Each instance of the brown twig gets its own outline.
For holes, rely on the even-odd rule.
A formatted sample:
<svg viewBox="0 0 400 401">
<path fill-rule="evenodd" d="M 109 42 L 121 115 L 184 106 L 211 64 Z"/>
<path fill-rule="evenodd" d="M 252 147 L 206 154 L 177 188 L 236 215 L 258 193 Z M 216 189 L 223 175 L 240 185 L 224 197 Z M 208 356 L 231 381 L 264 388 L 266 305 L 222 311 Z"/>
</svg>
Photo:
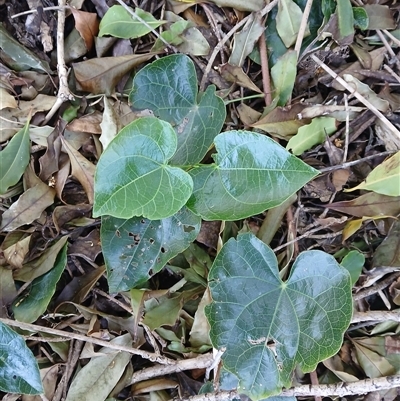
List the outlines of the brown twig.
<svg viewBox="0 0 400 401">
<path fill-rule="evenodd" d="M 259 39 L 259 46 L 261 65 L 262 77 L 264 97 L 265 97 L 265 102 L 266 106 L 270 105 L 272 101 L 270 77 L 268 59 L 266 41 L 265 32 L 263 32 Z"/>
</svg>

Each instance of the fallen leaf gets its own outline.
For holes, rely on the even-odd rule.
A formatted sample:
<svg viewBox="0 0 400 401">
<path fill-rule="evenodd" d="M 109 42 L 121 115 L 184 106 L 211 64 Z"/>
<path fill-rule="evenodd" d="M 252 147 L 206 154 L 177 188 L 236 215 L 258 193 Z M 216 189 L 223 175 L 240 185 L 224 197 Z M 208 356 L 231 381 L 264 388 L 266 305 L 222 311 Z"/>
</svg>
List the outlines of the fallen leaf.
<svg viewBox="0 0 400 401">
<path fill-rule="evenodd" d="M 93 13 L 85 12 L 71 7 L 70 9 L 74 17 L 75 21 L 75 26 L 84 40 L 87 49 L 89 52 L 92 48 L 94 43 L 94 37 L 96 37 L 99 31 L 99 22 L 97 18 L 97 14 Z"/>
<path fill-rule="evenodd" d="M 8 91 L 3 88 L 0 88 L 0 110 L 1 110 L 7 107 L 10 108 L 14 108 L 18 107 L 18 105 L 15 99 L 12 95 L 8 93 Z"/>
<path fill-rule="evenodd" d="M 48 248 L 37 258 L 31 261 L 24 264 L 22 268 L 14 272 L 14 279 L 20 281 L 29 282 L 51 270 L 54 266 L 57 256 L 67 241 L 68 236 L 62 236 L 56 243 Z"/>
<path fill-rule="evenodd" d="M 373 192 L 369 192 L 351 200 L 332 203 L 325 206 L 331 209 L 357 217 L 382 215 L 393 216 L 397 216 L 400 212 L 400 196 L 396 197 L 384 195 Z"/>
<path fill-rule="evenodd" d="M 298 119 L 298 115 L 305 107 L 304 105 L 298 103 L 287 107 L 278 107 L 255 123 L 251 125 L 251 127 L 260 129 L 276 136 L 279 138 L 286 140 L 297 133 L 300 127 L 310 123 L 311 119 Z"/>
<path fill-rule="evenodd" d="M 11 231 L 21 226 L 32 223 L 35 220 L 39 218 L 44 210 L 54 202 L 55 190 L 44 183 L 35 185 L 33 188 L 30 188 L 23 193 L 16 202 L 13 203 L 8 210 L 3 213 L 0 229 L 7 232 Z"/>
<path fill-rule="evenodd" d="M 94 180 L 95 166 L 90 162 L 76 150 L 62 137 L 61 138 L 62 142 L 70 158 L 72 170 L 72 175 L 80 182 L 84 189 L 88 197 L 90 204 L 93 204 L 94 194 Z"/>
<path fill-rule="evenodd" d="M 384 195 L 395 196 L 400 196 L 400 151 L 399 151 L 374 169 L 361 184 L 353 188 L 344 190 L 344 192 L 349 192 L 363 189 L 373 191 Z"/>
<path fill-rule="evenodd" d="M 255 44 L 258 40 L 264 31 L 265 27 L 263 23 L 263 18 L 260 13 L 253 13 L 248 20 L 240 32 L 236 33 L 234 36 L 233 44 L 233 48 L 230 56 L 227 64 L 242 67 L 248 55 L 253 51 Z"/>
<path fill-rule="evenodd" d="M 81 62 L 73 64 L 73 68 L 77 82 L 81 90 L 95 94 L 104 94 L 109 95 L 113 94 L 115 87 L 122 77 L 136 66 L 148 60 L 154 56 L 154 53 L 147 53 L 140 55 L 132 55 L 116 57 L 105 57 L 97 59 L 91 59 Z"/>
</svg>

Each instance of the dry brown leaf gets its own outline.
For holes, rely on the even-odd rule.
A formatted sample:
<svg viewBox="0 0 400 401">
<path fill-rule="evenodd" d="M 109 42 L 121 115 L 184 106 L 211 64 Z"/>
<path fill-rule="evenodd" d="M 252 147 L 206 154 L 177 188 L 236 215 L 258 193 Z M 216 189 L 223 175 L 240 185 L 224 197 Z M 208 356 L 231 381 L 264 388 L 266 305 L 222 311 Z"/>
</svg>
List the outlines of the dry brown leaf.
<svg viewBox="0 0 400 401">
<path fill-rule="evenodd" d="M 295 135 L 300 127 L 311 123 L 311 119 L 298 119 L 298 114 L 300 114 L 305 107 L 304 105 L 297 103 L 290 107 L 278 107 L 257 122 L 250 126 L 260 129 L 287 141 L 292 135 Z"/>
<path fill-rule="evenodd" d="M 379 193 L 369 192 L 349 201 L 345 201 L 332 203 L 326 206 L 331 209 L 354 216 L 358 217 L 383 215 L 394 216 L 398 215 L 400 212 L 400 197 L 395 197 L 378 194 Z"/>
<path fill-rule="evenodd" d="M 87 114 L 79 118 L 75 119 L 67 125 L 67 129 L 70 131 L 80 132 L 84 132 L 94 134 L 101 134 L 101 129 L 100 124 L 102 120 L 102 115 L 100 111 L 94 111 L 93 113 Z"/>
<path fill-rule="evenodd" d="M 0 230 L 8 232 L 24 225 L 29 224 L 40 217 L 43 211 L 49 206 L 53 204 L 55 194 L 55 190 L 42 182 L 30 188 L 23 193 L 16 202 L 14 202 L 11 206 L 2 216 L 2 221 L 0 226 Z"/>
<path fill-rule="evenodd" d="M 122 77 L 136 66 L 148 60 L 153 57 L 156 53 L 147 53 L 142 55 L 132 55 L 116 57 L 107 57 L 95 59 L 91 59 L 81 62 L 73 64 L 74 73 L 80 90 L 93 93 L 94 94 L 104 94 L 109 95 L 113 94 L 115 87 Z"/>
<path fill-rule="evenodd" d="M 92 13 L 81 11 L 71 7 L 70 10 L 71 10 L 75 20 L 75 26 L 78 31 L 84 40 L 87 49 L 89 52 L 92 48 L 94 43 L 94 37 L 96 37 L 99 31 L 99 22 L 96 13 Z"/>
<path fill-rule="evenodd" d="M 94 180 L 95 166 L 70 145 L 68 141 L 61 137 L 62 143 L 68 154 L 70 158 L 72 170 L 72 175 L 80 182 L 84 189 L 88 197 L 90 204 L 93 204 L 94 196 Z"/>
</svg>

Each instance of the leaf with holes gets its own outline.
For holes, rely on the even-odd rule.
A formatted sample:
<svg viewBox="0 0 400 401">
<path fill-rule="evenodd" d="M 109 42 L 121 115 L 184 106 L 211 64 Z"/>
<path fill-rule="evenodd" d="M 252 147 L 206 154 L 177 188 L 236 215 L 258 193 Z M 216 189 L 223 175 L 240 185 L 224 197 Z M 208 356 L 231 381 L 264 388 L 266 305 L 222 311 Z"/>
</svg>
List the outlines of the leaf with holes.
<svg viewBox="0 0 400 401">
<path fill-rule="evenodd" d="M 126 291 L 144 284 L 155 274 L 161 270 L 169 260 L 186 249 L 196 238 L 200 230 L 201 219 L 185 207 L 171 217 L 160 220 L 151 220 L 140 217 L 134 217 L 128 220 L 123 220 L 108 216 L 102 218 L 101 233 L 101 238 L 103 253 L 107 269 L 108 283 L 110 292 Z"/>
<path fill-rule="evenodd" d="M 169 123 L 152 117 L 146 117 L 134 121 L 121 130 L 104 151 L 97 165 L 95 177 L 95 185 L 94 216 L 110 215 L 118 218 L 129 219 L 135 216 L 143 216 L 150 219 L 161 219 L 172 216 L 180 210 L 185 204 L 192 192 L 193 184 L 191 176 L 180 168 L 169 166 L 168 162 L 175 153 L 177 144 L 176 134 Z"/>
<path fill-rule="evenodd" d="M 153 62 L 145 67 L 136 74 L 133 84 L 133 89 L 130 95 L 130 100 L 133 109 L 140 110 L 149 109 L 153 111 L 156 116 L 172 124 L 178 136 L 177 150 L 170 162 L 176 165 L 191 165 L 200 162 L 211 145 L 215 137 L 220 131 L 224 122 L 226 114 L 224 103 L 221 98 L 215 95 L 215 87 L 210 85 L 204 93 L 198 94 L 196 70 L 193 63 L 189 57 L 180 54 L 168 56 Z"/>
<path fill-rule="evenodd" d="M 239 378 L 238 392 L 248 396 L 254 401 L 279 394 L 283 387 L 290 387 L 293 369 L 298 365 L 303 372 L 313 371 L 319 362 L 335 354 L 341 346 L 344 333 L 350 322 L 352 311 L 351 279 L 347 270 L 340 266 L 332 256 L 321 251 L 307 251 L 299 255 L 294 264 L 288 280 L 284 282 L 280 279 L 277 259 L 272 250 L 252 234 L 246 233 L 228 241 L 217 256 L 209 273 L 209 285 L 213 302 L 205 309 L 211 328 L 210 336 L 214 349 L 226 349 L 223 355 L 223 367 Z"/>
<path fill-rule="evenodd" d="M 279 205 L 311 179 L 317 175 L 317 171 L 289 153 L 275 141 L 263 135 L 246 131 L 228 131 L 217 136 L 214 142 L 218 153 L 213 156 L 215 164 L 199 166 L 189 171 L 193 179 L 194 185 L 193 193 L 186 205 L 205 220 L 237 220 L 261 213 L 265 210 Z"/>
</svg>

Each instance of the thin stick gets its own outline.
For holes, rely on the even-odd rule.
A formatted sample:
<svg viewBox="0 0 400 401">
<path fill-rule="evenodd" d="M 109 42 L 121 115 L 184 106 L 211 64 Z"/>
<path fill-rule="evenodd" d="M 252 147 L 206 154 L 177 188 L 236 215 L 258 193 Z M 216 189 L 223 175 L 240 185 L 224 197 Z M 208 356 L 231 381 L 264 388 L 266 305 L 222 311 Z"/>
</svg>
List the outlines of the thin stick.
<svg viewBox="0 0 400 401">
<path fill-rule="evenodd" d="M 400 277 L 400 273 L 396 273 L 392 275 L 391 275 L 380 282 L 379 283 L 375 283 L 371 287 L 361 290 L 353 295 L 353 300 L 357 301 L 372 295 L 384 289 L 393 283 Z"/>
<path fill-rule="evenodd" d="M 265 32 L 263 32 L 259 39 L 259 47 L 261 63 L 262 78 L 265 101 L 266 106 L 270 105 L 272 101 L 271 90 L 270 77 L 268 59 L 266 41 Z"/>
<path fill-rule="evenodd" d="M 50 120 L 58 109 L 59 109 L 63 102 L 70 101 L 74 100 L 74 97 L 70 91 L 68 85 L 68 72 L 67 68 L 65 64 L 64 49 L 64 38 L 65 16 L 65 4 L 66 0 L 59 0 L 58 6 L 59 6 L 58 12 L 57 35 L 57 68 L 59 79 L 59 88 L 56 102 L 46 116 L 43 122 L 43 126 Z"/>
<path fill-rule="evenodd" d="M 313 0 L 308 0 L 304 9 L 304 10 L 299 30 L 294 50 L 297 52 L 297 57 L 299 58 L 302 43 L 306 29 L 313 2 Z"/>
<path fill-rule="evenodd" d="M 381 30 L 395 43 L 396 43 L 396 45 L 400 47 L 400 40 L 398 39 L 389 32 L 389 31 L 385 29 Z"/>
<path fill-rule="evenodd" d="M 357 160 L 351 161 L 334 166 L 323 168 L 319 170 L 320 173 L 324 173 L 329 172 L 336 170 L 343 169 L 353 166 L 378 157 L 382 157 L 389 156 L 397 152 L 398 151 L 385 151 L 380 153 L 368 156 L 365 157 Z"/>
<path fill-rule="evenodd" d="M 195 358 L 185 359 L 177 361 L 174 365 L 159 365 L 143 369 L 133 373 L 131 379 L 127 385 L 131 385 L 142 381 L 151 379 L 157 377 L 164 376 L 170 374 L 187 370 L 198 369 L 202 369 L 207 368 L 212 365 L 214 359 L 212 353 L 201 355 Z"/>
<path fill-rule="evenodd" d="M 341 382 L 335 384 L 321 385 L 316 386 L 310 385 L 303 385 L 282 391 L 279 396 L 303 397 L 318 396 L 324 397 L 327 396 L 336 396 L 343 397 L 347 395 L 358 395 L 383 390 L 400 387 L 400 375 L 396 375 L 392 376 L 388 376 L 375 379 L 367 379 L 349 383 Z M 230 391 L 224 391 L 216 393 L 208 393 L 190 397 L 178 398 L 173 399 L 176 401 L 222 401 L 235 399 L 240 397 L 237 391 L 234 390 Z"/>
<path fill-rule="evenodd" d="M 352 87 L 329 67 L 319 59 L 313 54 L 309 55 L 315 63 L 321 67 L 347 90 L 353 95 L 370 110 L 379 118 L 389 131 L 393 133 L 396 137 L 400 138 L 400 133 L 394 125 L 372 104 Z"/>
<path fill-rule="evenodd" d="M 214 63 L 216 57 L 221 50 L 225 44 L 234 33 L 244 25 L 245 25 L 248 20 L 252 14 L 250 14 L 244 18 L 237 24 L 231 29 L 217 45 L 214 49 L 210 57 L 207 65 L 204 72 L 200 85 L 200 91 L 204 91 L 208 76 Z M 273 0 L 272 2 L 265 6 L 261 12 L 261 16 L 265 16 L 277 3 L 278 5 L 279 0 Z"/>
<path fill-rule="evenodd" d="M 63 331 L 33 324 L 26 323 L 4 318 L 0 318 L 0 322 L 13 327 L 17 327 L 21 329 L 30 331 L 47 333 L 61 337 L 65 337 L 91 343 L 119 351 L 124 351 L 136 355 L 138 355 L 145 359 L 162 364 L 175 364 L 176 361 L 154 353 L 130 347 L 119 345 L 102 340 L 80 334 Z"/>
<path fill-rule="evenodd" d="M 354 312 L 351 323 L 366 322 L 373 322 L 377 323 L 381 322 L 390 321 L 400 322 L 400 311 L 393 310 L 395 311 L 378 311 L 358 312 Z"/>
</svg>

